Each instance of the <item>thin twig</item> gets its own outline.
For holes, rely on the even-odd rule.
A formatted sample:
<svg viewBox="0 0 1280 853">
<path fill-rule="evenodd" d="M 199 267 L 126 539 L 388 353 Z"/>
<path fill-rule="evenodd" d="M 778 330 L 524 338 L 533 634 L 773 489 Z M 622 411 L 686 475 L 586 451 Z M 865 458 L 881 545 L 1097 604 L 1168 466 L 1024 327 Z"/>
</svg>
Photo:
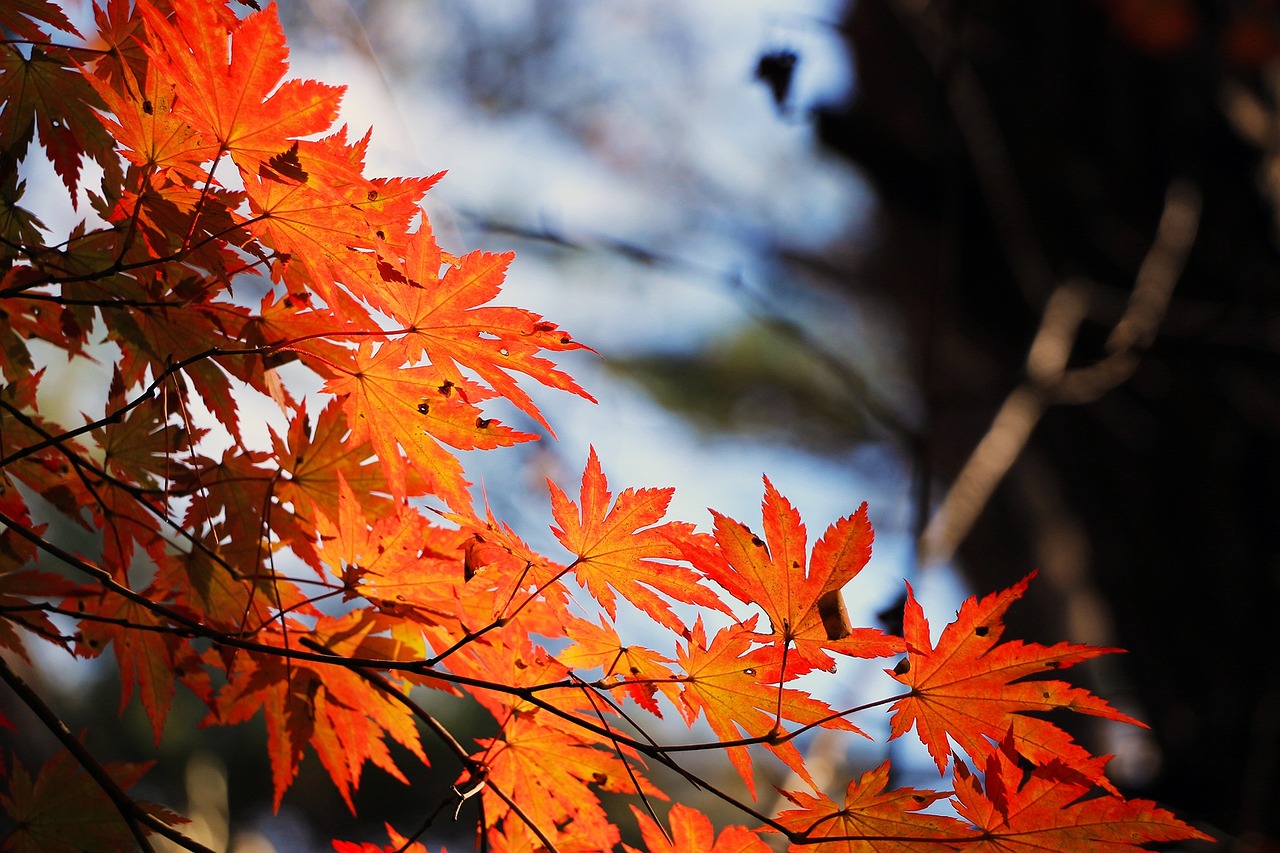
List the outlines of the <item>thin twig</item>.
<svg viewBox="0 0 1280 853">
<path fill-rule="evenodd" d="M 1192 185 L 1179 179 L 1170 185 L 1155 239 L 1139 269 L 1126 309 L 1114 326 L 1105 345 L 1106 355 L 1090 366 L 1066 369 L 1081 324 L 1088 314 L 1089 288 L 1080 282 L 1069 282 L 1056 289 L 1046 304 L 1039 329 L 1027 356 L 1026 379 L 1006 397 L 991 425 L 968 458 L 920 537 L 919 553 L 922 564 L 943 562 L 953 557 L 1002 480 L 1022 452 L 1048 405 L 1089 403 L 1131 378 L 1145 350 L 1153 343 L 1196 236 L 1200 210 L 1200 195 Z"/>
</svg>

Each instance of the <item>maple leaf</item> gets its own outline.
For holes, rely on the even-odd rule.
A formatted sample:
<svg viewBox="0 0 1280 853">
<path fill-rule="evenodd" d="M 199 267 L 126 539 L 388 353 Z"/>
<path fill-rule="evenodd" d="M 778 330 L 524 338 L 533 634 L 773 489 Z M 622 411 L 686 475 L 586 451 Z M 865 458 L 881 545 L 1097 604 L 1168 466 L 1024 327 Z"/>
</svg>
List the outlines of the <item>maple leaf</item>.
<svg viewBox="0 0 1280 853">
<path fill-rule="evenodd" d="M 102 533 L 101 565 L 116 579 L 124 580 L 133 561 L 136 545 L 140 545 L 158 563 L 166 559 L 169 542 L 161 532 L 156 502 L 146 503 L 133 495 L 133 491 L 109 481 L 96 488 L 97 498 L 92 508 L 94 524 Z"/>
<path fill-rule="evenodd" d="M 233 447 L 227 449 L 217 461 L 194 455 L 182 473 L 177 491 L 193 497 L 183 520 L 187 530 L 203 530 L 216 545 L 216 551 L 241 578 L 254 578 L 278 546 L 272 536 L 293 538 L 301 533 L 290 513 L 273 501 L 280 472 L 271 466 L 269 454 L 261 451 L 249 451 Z"/>
<path fill-rule="evenodd" d="M 668 819 L 671 825 L 671 839 L 667 837 L 657 823 L 649 816 L 633 805 L 631 809 L 638 821 L 642 836 L 649 853 L 770 853 L 771 848 L 754 833 L 742 826 L 727 826 L 717 838 L 713 825 L 705 815 L 678 802 L 669 810 Z M 625 845 L 623 849 L 629 853 L 642 853 L 635 848 Z"/>
<path fill-rule="evenodd" d="M 534 644 L 528 631 L 511 631 L 509 626 L 485 635 L 486 642 L 471 642 L 447 659 L 451 669 L 457 673 L 488 683 L 517 687 L 559 685 L 554 693 L 544 690 L 538 695 L 552 704 L 561 714 L 551 716 L 531 700 L 511 694 L 508 690 L 492 690 L 481 687 L 471 687 L 471 694 L 499 723 L 518 715 L 543 717 L 541 725 L 552 728 L 561 727 L 583 742 L 594 742 L 598 737 L 574 726 L 572 717 L 577 716 L 598 725 L 601 713 L 611 714 L 580 685 L 572 682 L 569 670 L 543 648 Z"/>
<path fill-rule="evenodd" d="M 383 611 L 424 624 L 456 625 L 459 602 L 465 591 L 460 547 L 465 534 L 432 526 L 417 510 L 400 503 L 391 513 L 369 524 L 355 495 L 342 474 L 338 473 L 338 511 L 332 520 L 316 507 L 316 524 L 321 540 L 319 556 L 343 583 L 346 600 L 360 595 L 379 606 Z"/>
<path fill-rule="evenodd" d="M 644 709 L 657 716 L 662 716 L 655 697 L 659 691 L 674 703 L 678 701 L 681 691 L 675 673 L 664 665 L 673 661 L 644 646 L 623 645 L 615 629 L 604 621 L 603 615 L 598 625 L 572 616 L 564 624 L 564 633 L 573 640 L 573 644 L 557 654 L 557 660 L 566 667 L 587 669 L 602 667 L 604 679 L 616 679 L 624 684 L 627 694 Z"/>
<path fill-rule="evenodd" d="M 71 645 L 43 611 L 30 607 L 32 598 L 50 598 L 68 594 L 75 589 L 74 585 L 60 576 L 45 572 L 15 570 L 34 559 L 34 554 L 30 554 L 30 543 L 13 535 L 6 529 L 0 536 L 0 611 L 4 614 L 0 621 L 0 648 L 13 650 L 25 661 L 31 663 L 22 636 L 15 628 L 20 627 L 53 643 L 66 646 Z M 20 562 L 13 559 L 22 551 L 20 542 L 28 546 L 26 558 Z M 1 495 L 0 502 L 8 503 Z"/>
<path fill-rule="evenodd" d="M 0 9 L 0 30 L 13 33 L 20 38 L 33 41 L 48 42 L 49 36 L 34 22 L 42 21 L 60 30 L 77 36 L 81 35 L 67 17 L 64 11 L 49 0 L 9 0 Z"/>
<path fill-rule="evenodd" d="M 290 506 L 301 531 L 315 531 L 317 511 L 332 519 L 339 518 L 340 480 L 344 481 L 368 520 L 375 520 L 396 512 L 397 504 L 381 491 L 387 486 L 383 470 L 372 454 L 368 443 L 347 441 L 348 428 L 338 400 L 332 399 L 313 422 L 308 413 L 305 399 L 299 404 L 285 436 L 281 437 L 268 425 L 274 452 L 283 474 L 276 486 L 275 495 L 280 504 Z M 294 539 L 290 547 L 311 566 L 319 566 L 312 537 Z M 412 495 L 423 494 L 428 490 L 414 468 L 407 471 L 406 492 Z"/>
<path fill-rule="evenodd" d="M 469 400 L 486 398 L 484 391 L 473 385 L 460 385 L 445 378 L 432 366 L 407 368 L 389 351 L 379 351 L 375 356 L 371 343 L 364 341 L 350 366 L 332 365 L 338 374 L 326 383 L 324 390 L 342 398 L 353 442 L 368 441 L 384 467 L 392 495 L 404 496 L 408 467 L 414 466 L 433 492 L 455 510 L 470 509 L 471 500 L 459 460 L 436 442 L 437 438 L 459 449 L 489 449 L 535 439 L 535 435 L 519 432 L 485 417 Z"/>
<path fill-rule="evenodd" d="M 174 413 L 167 400 L 153 396 L 130 408 L 121 416 L 110 418 L 102 428 L 92 433 L 103 452 L 102 464 L 104 469 L 128 482 L 150 489 L 156 489 L 161 482 L 168 483 L 178 471 L 183 470 L 180 454 L 189 450 L 210 431 L 205 428 L 187 429 L 170 421 Z M 123 380 L 118 368 L 113 371 L 105 410 L 109 413 L 126 410 L 127 404 Z"/>
<path fill-rule="evenodd" d="M 131 69 L 133 80 L 145 75 L 148 63 L 143 45 L 146 39 L 145 28 L 140 12 L 130 0 L 108 0 L 105 4 L 95 3 L 93 11 L 97 32 L 91 37 L 90 46 L 102 49 L 93 69 L 95 75 L 115 86 L 123 85 L 123 65 Z"/>
<path fill-rule="evenodd" d="M 405 361 L 415 362 L 423 352 L 450 381 L 460 383 L 459 365 L 473 370 L 486 383 L 549 431 L 555 434 L 529 396 L 517 384 L 510 371 L 522 372 L 549 387 L 570 392 L 594 402 L 594 398 L 538 352 L 588 349 L 559 328 L 531 312 L 522 309 L 487 305 L 498 294 L 513 255 L 473 252 L 446 266 L 445 275 L 440 277 L 442 254 L 425 227 L 410 237 L 403 274 L 390 277 L 385 286 L 371 293 L 378 306 L 405 327 L 396 347 Z"/>
<path fill-rule="evenodd" d="M 93 89 L 67 56 L 66 50 L 46 45 L 32 46 L 26 57 L 12 44 L 2 44 L 0 48 L 0 109 L 5 119 L 0 125 L 0 158 L 7 163 L 3 171 L 7 172 L 12 164 L 23 160 L 36 130 L 51 163 L 67 188 L 74 207 L 78 202 L 78 182 L 84 156 L 90 156 L 105 170 L 109 179 L 119 179 L 120 169 L 111 137 L 99 122 L 93 110 L 102 105 Z"/>
<path fill-rule="evenodd" d="M 859 657 L 881 657 L 902 651 L 902 641 L 873 628 L 851 628 L 841 596 L 841 588 L 861 571 L 869 559 L 873 535 L 865 503 L 855 514 L 832 523 L 815 547 L 807 569 L 806 531 L 798 513 L 765 476 L 763 507 L 765 540 L 761 540 L 747 526 L 713 510 L 714 536 L 681 541 L 681 551 L 688 561 L 743 603 L 759 605 L 770 619 L 771 640 L 788 648 L 786 678 L 794 677 L 815 668 L 833 671 L 836 663 L 828 651 Z"/>
<path fill-rule="evenodd" d="M 30 662 L 22 636 L 15 628 L 21 627 L 53 643 L 68 646 L 68 642 L 43 610 L 30 607 L 31 598 L 54 598 L 72 593 L 77 587 L 69 581 L 52 573 L 27 570 L 37 559 L 36 545 L 7 526 L 0 533 L 0 614 L 0 648 L 13 650 L 25 661 Z M 6 518 L 34 533 L 43 534 L 47 526 L 33 524 L 28 507 L 22 495 L 5 472 L 0 471 L 0 509 Z"/>
<path fill-rule="evenodd" d="M 214 3 L 177 3 L 173 20 L 168 19 L 148 0 L 137 2 L 151 37 L 144 46 L 150 59 L 173 85 L 177 109 L 192 127 L 230 153 L 245 174 L 255 173 L 259 163 L 290 148 L 291 140 L 326 130 L 336 117 L 343 89 L 311 81 L 285 80 L 288 52 L 275 4 L 237 21 L 224 6 Z"/>
<path fill-rule="evenodd" d="M 822 702 L 801 691 L 769 683 L 764 670 L 775 660 L 773 650 L 768 647 L 747 651 L 753 641 L 754 616 L 742 626 L 733 626 L 720 630 L 708 647 L 705 630 L 700 616 L 692 629 L 687 646 L 677 648 L 678 661 L 687 675 L 682 682 L 680 709 L 687 723 L 692 726 L 701 711 L 721 741 L 732 742 L 746 737 L 763 739 L 764 744 L 804 781 L 814 785 L 803 758 L 792 740 L 779 740 L 787 733 L 782 720 L 865 734 Z M 755 788 L 750 759 L 745 745 L 735 745 L 724 748 L 754 798 Z"/>
<path fill-rule="evenodd" d="M 123 257 L 133 265 L 144 266 L 150 263 L 159 266 L 158 259 L 181 255 L 183 262 L 169 264 L 169 276 L 150 279 L 149 300 L 158 307 L 181 313 L 190 304 L 191 314 L 212 309 L 211 298 L 228 287 L 232 276 L 243 269 L 243 257 L 230 249 L 224 239 L 250 241 L 247 234 L 230 212 L 244 194 L 215 187 L 199 188 L 147 176 L 131 165 L 129 175 L 132 188 L 123 191 L 113 207 L 104 213 L 106 219 L 124 228 L 135 229 L 138 237 L 123 248 Z M 134 287 L 108 290 L 93 282 L 85 282 L 81 289 L 94 291 L 98 299 L 124 300 Z M 202 280 L 195 277 L 196 267 L 208 270 L 211 276 Z M 247 250 L 259 255 L 262 249 L 249 241 Z M 135 284 L 131 277 L 121 275 L 119 281 Z M 234 313 L 225 303 L 218 310 Z M 171 292 L 163 285 L 175 284 Z"/>
<path fill-rule="evenodd" d="M 108 337 L 122 346 L 122 356 L 118 366 L 124 387 L 128 388 L 142 382 L 147 372 L 158 376 L 174 362 L 222 348 L 234 350 L 239 348 L 239 343 L 226 326 L 237 318 L 233 306 L 214 304 L 193 305 L 181 312 L 153 309 L 135 311 L 116 319 Z M 239 416 L 226 370 L 235 370 L 235 359 L 201 358 L 183 368 L 204 404 L 234 436 L 239 436 Z M 151 296 L 140 289 L 120 287 L 143 300 Z M 185 395 L 185 385 L 178 377 L 169 387 Z"/>
<path fill-rule="evenodd" d="M 375 249 L 388 232 L 402 233 L 418 210 L 417 203 L 439 176 L 398 182 L 389 198 L 383 198 L 387 184 L 362 176 L 363 140 L 348 144 L 345 127 L 321 140 L 296 142 L 243 180 L 253 216 L 247 226 L 263 243 L 305 271 L 307 281 L 333 312 L 349 320 L 355 317 L 366 332 L 377 328 L 351 294 L 371 299 L 386 286 Z"/>
<path fill-rule="evenodd" d="M 93 498 L 66 457 L 71 454 L 83 454 L 84 448 L 75 440 L 66 440 L 55 446 L 25 455 L 5 467 L 3 474 L 26 485 L 82 526 L 88 527 L 80 512 L 81 508 L 93 504 Z M 44 444 L 45 437 L 61 435 L 66 431 L 60 426 L 40 416 L 36 411 L 36 393 L 44 373 L 42 369 L 0 387 L 0 400 L 6 404 L 0 411 L 0 448 L 10 451 Z"/>
<path fill-rule="evenodd" d="M 931 643 L 928 623 L 909 583 L 903 620 L 908 657 L 890 675 L 911 688 L 910 694 L 892 704 L 891 738 L 897 738 L 914 727 L 941 772 L 950 754 L 949 736 L 971 757 L 985 756 L 991 742 L 1011 731 L 1017 751 L 1031 762 L 1041 765 L 1058 758 L 1070 764 L 1085 765 L 1090 755 L 1050 721 L 1025 715 L 1060 708 L 1142 726 L 1141 722 L 1121 713 L 1087 691 L 1056 680 L 1020 680 L 1121 650 L 1062 643 L 1048 647 L 1016 640 L 998 644 L 1005 627 L 1001 618 L 1011 604 L 1023 595 L 1034 572 L 1013 587 L 978 600 L 972 596 L 963 603 L 956 619 L 943 630 L 936 647 Z M 1115 792 L 1102 775 L 1092 780 Z"/>
<path fill-rule="evenodd" d="M 972 830 L 960 821 L 946 816 L 918 813 L 935 801 L 947 797 L 949 793 L 906 788 L 886 791 L 890 777 L 890 762 L 886 761 L 849 784 L 843 806 L 839 806 L 823 794 L 781 791 L 783 796 L 799 808 L 781 812 L 776 817 L 777 822 L 801 836 L 806 844 L 792 844 L 788 849 L 794 853 L 811 850 L 827 853 L 908 853 L 938 851 L 956 849 L 948 842 L 973 835 Z M 830 839 L 814 846 L 812 839 Z"/>
<path fill-rule="evenodd" d="M 982 831 L 980 843 L 963 845 L 965 850 L 1040 853 L 1053 850 L 1068 853 L 1089 849 L 1120 853 L 1140 853 L 1146 843 L 1213 838 L 1185 824 L 1150 800 L 1127 800 L 1113 794 L 1082 798 L 1093 790 L 1088 777 L 1101 776 L 1106 757 L 1083 762 L 1091 768 L 1084 773 L 1057 760 L 1034 768 L 1025 777 L 1018 765 L 1018 753 L 1011 738 L 1006 738 L 999 747 L 989 750 L 985 763 L 986 793 L 979 779 L 962 761 L 956 764 L 954 800 L 958 813 Z"/>
<path fill-rule="evenodd" d="M 590 840 L 595 849 L 611 849 L 619 838 L 618 829 L 609 820 L 594 789 L 617 793 L 636 793 L 636 783 L 646 795 L 663 799 L 667 798 L 644 779 L 634 765 L 629 771 L 620 755 L 597 744 L 598 736 L 579 737 L 558 726 L 541 725 L 542 714 L 513 714 L 505 724 L 500 739 L 476 739 L 483 751 L 471 756 L 486 767 L 488 783 L 482 792 L 486 814 L 491 819 L 508 814 L 510 807 L 490 789 L 495 786 L 512 798 L 539 829 Z"/>
<path fill-rule="evenodd" d="M 123 155 L 149 175 L 154 171 L 160 180 L 181 179 L 195 183 L 206 176 L 203 164 L 215 159 L 218 152 L 216 143 L 202 139 L 196 131 L 175 112 L 173 86 L 163 76 L 158 66 L 148 64 L 144 84 L 140 86 L 130 65 L 103 63 L 92 73 L 86 73 L 85 77 L 108 109 L 98 113 L 99 120 L 117 142 Z M 119 88 L 111 84 L 110 72 L 119 78 Z"/>
<path fill-rule="evenodd" d="M 693 532 L 692 524 L 677 522 L 658 523 L 664 516 L 674 489 L 625 489 L 610 509 L 611 494 L 593 446 L 582 476 L 579 508 L 556 484 L 548 479 L 553 516 L 559 527 L 552 530 L 562 544 L 578 557 L 571 566 L 580 582 L 599 601 L 611 618 L 617 617 L 614 589 L 660 624 L 682 634 L 686 627 L 655 590 L 679 601 L 730 613 L 722 601 L 710 590 L 700 585 L 700 575 L 684 567 L 655 561 L 681 558 L 680 542 Z"/>
<path fill-rule="evenodd" d="M 243 658 L 215 698 L 212 712 L 202 725 L 243 723 L 262 709 L 265 716 L 274 790 L 274 807 L 278 810 L 283 795 L 295 777 L 307 743 L 312 746 L 349 808 L 355 813 L 352 795 L 359 785 L 363 765 L 370 761 L 406 785 L 408 781 L 392 759 L 386 741 L 388 735 L 426 765 L 412 713 L 350 669 L 294 659 L 288 668 L 278 658 L 257 653 Z M 295 623 L 289 632 L 260 631 L 258 641 L 274 645 L 297 647 L 304 636 L 313 644 L 340 654 L 360 657 L 372 635 L 385 629 L 386 624 L 368 611 L 357 611 L 340 618 L 320 617 L 310 633 Z"/>
<path fill-rule="evenodd" d="M 155 743 L 159 745 L 175 692 L 176 678 L 181 678 L 202 700 L 209 701 L 212 695 L 212 685 L 209 675 L 201 666 L 196 652 L 187 640 L 163 629 L 168 626 L 149 609 L 138 603 L 116 595 L 104 595 L 98 604 L 86 606 L 82 601 L 79 610 L 89 616 L 109 621 L 86 620 L 81 623 L 79 643 L 81 654 L 91 658 L 111 643 L 119 665 L 122 691 L 119 711 L 123 714 L 136 684 L 145 713 L 152 726 Z"/>
<path fill-rule="evenodd" d="M 572 618 L 567 611 L 568 591 L 558 581 L 566 571 L 566 567 L 540 556 L 506 524 L 497 521 L 486 502 L 484 520 L 473 513 L 449 513 L 444 516 L 469 534 L 463 545 L 463 572 L 468 587 L 478 587 L 489 591 L 491 607 L 486 618 L 505 621 L 515 618 L 532 632 L 550 636 L 562 633 L 565 622 Z M 554 628 L 549 633 L 535 624 L 539 618 L 550 619 Z"/>
<path fill-rule="evenodd" d="M 62 750 L 48 760 L 33 779 L 25 767 L 14 758 L 8 777 L 8 790 L 0 794 L 0 809 L 17 825 L 5 839 L 6 849 L 26 853 L 110 853 L 135 847 L 136 839 L 115 805 L 99 785 L 80 766 L 67 750 Z M 114 762 L 103 767 L 122 789 L 130 787 L 140 779 L 151 764 L 130 764 Z M 171 818 L 171 813 L 157 812 Z"/>
</svg>

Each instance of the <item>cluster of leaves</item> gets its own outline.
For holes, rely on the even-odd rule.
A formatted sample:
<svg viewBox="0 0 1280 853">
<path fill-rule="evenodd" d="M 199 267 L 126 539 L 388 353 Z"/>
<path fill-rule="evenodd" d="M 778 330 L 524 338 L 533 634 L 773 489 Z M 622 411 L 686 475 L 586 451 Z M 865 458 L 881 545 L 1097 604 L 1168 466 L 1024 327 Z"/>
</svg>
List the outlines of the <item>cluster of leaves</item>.
<svg viewBox="0 0 1280 853">
<path fill-rule="evenodd" d="M 575 497 L 550 484 L 552 529 L 569 556 L 558 561 L 534 552 L 513 529 L 476 507 L 456 451 L 505 447 L 537 437 L 493 420 L 482 404 L 501 396 L 548 432 L 550 427 L 516 377 L 587 397 L 545 354 L 585 348 L 531 311 L 494 306 L 511 255 L 443 251 L 418 204 L 437 178 L 367 178 L 366 142 L 334 127 L 342 89 L 285 78 L 288 52 L 274 6 L 244 15 L 211 0 L 111 0 L 93 10 L 96 31 L 86 40 L 50 0 L 0 5 L 0 271 L 0 524 L 0 648 L 29 662 L 28 643 L 39 640 L 87 658 L 113 651 L 126 703 L 136 690 L 159 743 L 179 683 L 208 706 L 207 724 L 235 725 L 263 713 L 277 808 L 311 750 L 350 806 L 367 763 L 403 780 L 389 744 L 408 760 L 427 761 L 420 737 L 439 738 L 456 757 L 456 797 L 480 799 L 479 843 L 492 851 L 612 850 L 622 838 L 599 793 L 632 794 L 643 840 L 652 851 L 768 851 L 760 832 L 780 833 L 798 850 L 1068 850 L 1099 842 L 1117 851 L 1200 834 L 1149 802 L 1121 798 L 1096 759 L 1036 712 L 1064 709 L 1135 723 L 1086 691 L 1038 676 L 1114 650 L 1001 642 L 1002 616 L 1028 583 L 965 605 L 936 642 L 909 588 L 901 638 L 849 624 L 840 591 L 868 562 L 873 537 L 865 506 L 827 529 L 810 551 L 797 510 L 765 480 L 762 536 L 716 512 L 710 533 L 665 517 L 672 489 L 626 489 L 614 498 L 592 450 Z M 194 851 L 175 813 L 124 793 L 146 766 L 102 766 L 7 661 L 0 659 L 4 682 L 66 748 L 33 775 L 7 755 L 8 849 L 113 850 L 163 835 Z M 841 803 L 815 789 L 796 738 L 818 728 L 861 734 L 851 716 L 889 705 L 894 738 L 915 730 L 946 781 L 940 790 L 890 789 L 888 763 L 852 781 Z M 101 190 L 84 192 L 94 215 L 56 246 L 22 200 L 21 168 L 37 139 L 76 204 L 86 159 L 101 169 Z M 763 746 L 811 789 L 783 793 L 793 807 L 771 816 L 681 767 L 689 750 L 722 751 L 755 796 L 751 746 Z M 45 367 L 34 355 L 62 350 L 69 360 L 112 365 L 105 405 L 72 428 L 38 412 Z M 790 684 L 811 670 L 834 670 L 838 657 L 889 658 L 901 692 L 861 708 L 837 710 Z M 666 797 L 645 779 L 646 763 L 667 765 L 739 809 L 749 824 L 715 832 L 707 816 L 677 804 L 662 824 L 651 804 Z M 429 690 L 469 696 L 495 720 L 496 737 L 464 745 L 421 705 Z M 638 720 L 673 707 L 689 726 L 704 718 L 717 738 L 707 743 L 658 743 Z M 663 650 L 623 640 L 615 625 L 620 596 L 670 635 Z M 252 398 L 278 407 L 287 426 L 257 447 L 244 436 L 242 406 Z M 100 537 L 93 554 L 56 540 L 42 519 L 55 511 Z M 339 851 L 420 849 L 413 835 L 390 829 L 390 847 L 335 841 Z M 213 415 L 204 427 L 192 421 L 197 403 Z M 955 817 L 925 808 L 949 797 Z"/>
</svg>

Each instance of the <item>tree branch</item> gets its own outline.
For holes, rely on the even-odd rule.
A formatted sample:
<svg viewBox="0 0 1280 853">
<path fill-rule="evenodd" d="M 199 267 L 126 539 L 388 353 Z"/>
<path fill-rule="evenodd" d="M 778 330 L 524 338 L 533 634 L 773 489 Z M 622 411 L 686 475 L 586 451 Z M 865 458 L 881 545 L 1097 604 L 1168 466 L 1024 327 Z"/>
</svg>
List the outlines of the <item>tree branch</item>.
<svg viewBox="0 0 1280 853">
<path fill-rule="evenodd" d="M 105 769 L 70 731 L 62 720 L 19 675 L 0 657 L 0 676 L 72 755 L 112 802 L 130 829 L 142 850 L 154 853 L 154 849 L 142 827 L 145 826 L 193 853 L 216 853 L 174 829 L 144 809 L 120 787 Z"/>
</svg>

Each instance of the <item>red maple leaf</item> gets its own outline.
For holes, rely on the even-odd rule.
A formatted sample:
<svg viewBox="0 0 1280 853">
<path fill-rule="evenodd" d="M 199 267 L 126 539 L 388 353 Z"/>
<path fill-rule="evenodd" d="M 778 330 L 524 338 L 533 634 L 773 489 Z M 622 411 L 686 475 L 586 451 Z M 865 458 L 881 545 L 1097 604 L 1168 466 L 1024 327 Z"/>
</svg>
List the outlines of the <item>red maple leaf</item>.
<svg viewBox="0 0 1280 853">
<path fill-rule="evenodd" d="M 1094 790 L 1090 778 L 1101 776 L 1105 758 L 1092 759 L 1074 768 L 1057 761 L 1033 768 L 1026 778 L 1018 765 L 1018 753 L 1011 738 L 1005 740 L 1000 746 L 989 750 L 984 764 L 986 791 L 979 779 L 961 761 L 956 764 L 955 801 L 958 813 L 982 831 L 981 842 L 962 846 L 967 851 L 1014 853 L 1044 853 L 1050 851 L 1073 853 L 1083 850 L 1105 850 L 1109 853 L 1141 853 L 1147 843 L 1197 839 L 1211 842 L 1213 838 L 1191 827 L 1149 800 L 1127 800 L 1114 794 L 1083 798 Z"/>
<path fill-rule="evenodd" d="M 680 550 L 691 563 L 745 604 L 760 605 L 770 620 L 771 635 L 761 635 L 761 639 L 778 643 L 777 662 L 781 661 L 781 647 L 787 646 L 787 679 L 816 668 L 833 672 L 836 663 L 828 651 L 859 657 L 881 657 L 902 651 L 902 641 L 873 628 L 851 628 L 840 593 L 845 584 L 860 572 L 869 559 L 873 535 L 864 505 L 854 515 L 842 518 L 827 529 L 808 561 L 805 527 L 794 507 L 775 490 L 766 476 L 763 505 L 765 540 L 761 540 L 745 525 L 712 510 L 715 536 L 683 540 Z"/>
<path fill-rule="evenodd" d="M 1059 727 L 1045 719 L 1026 715 L 1061 708 L 1143 726 L 1087 691 L 1056 680 L 1022 680 L 1120 650 L 1062 643 L 1049 647 L 1017 640 L 999 644 L 1005 626 L 1001 619 L 1008 607 L 1024 593 L 1034 572 L 1013 587 L 978 600 L 972 597 L 964 602 L 954 622 L 945 627 L 935 647 L 931 642 L 928 624 L 909 584 L 904 621 L 907 657 L 890 675 L 912 688 L 909 695 L 893 703 L 892 739 L 914 727 L 941 771 L 950 755 L 949 736 L 971 757 L 981 757 L 989 751 L 989 744 L 1011 731 L 1016 751 L 1037 765 L 1057 759 L 1085 767 L 1090 756 Z M 1110 786 L 1100 774 L 1092 781 Z"/>
</svg>

